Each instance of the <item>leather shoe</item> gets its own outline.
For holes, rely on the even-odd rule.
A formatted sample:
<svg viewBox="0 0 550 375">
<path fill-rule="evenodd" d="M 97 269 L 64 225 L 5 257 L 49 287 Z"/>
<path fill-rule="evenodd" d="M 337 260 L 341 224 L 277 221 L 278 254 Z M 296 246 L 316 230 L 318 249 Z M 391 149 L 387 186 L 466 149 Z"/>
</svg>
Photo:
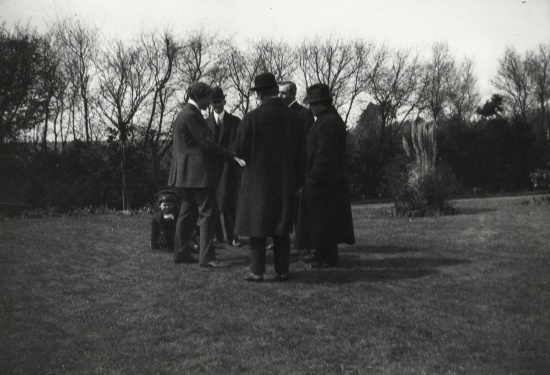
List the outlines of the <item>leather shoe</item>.
<svg viewBox="0 0 550 375">
<path fill-rule="evenodd" d="M 289 275 L 287 274 L 276 274 L 274 281 L 278 282 L 282 282 L 290 280 L 289 279 Z"/>
<path fill-rule="evenodd" d="M 200 264 L 200 268 L 221 268 L 225 266 L 221 263 L 216 261 L 211 261 L 204 264 Z"/>
<path fill-rule="evenodd" d="M 191 256 L 188 257 L 178 258 L 175 257 L 174 259 L 174 263 L 178 264 L 185 263 L 197 263 L 198 261 L 197 259 Z"/>
<path fill-rule="evenodd" d="M 263 275 L 259 275 L 252 273 L 250 273 L 244 276 L 244 280 L 251 282 L 263 282 L 264 280 Z"/>
</svg>

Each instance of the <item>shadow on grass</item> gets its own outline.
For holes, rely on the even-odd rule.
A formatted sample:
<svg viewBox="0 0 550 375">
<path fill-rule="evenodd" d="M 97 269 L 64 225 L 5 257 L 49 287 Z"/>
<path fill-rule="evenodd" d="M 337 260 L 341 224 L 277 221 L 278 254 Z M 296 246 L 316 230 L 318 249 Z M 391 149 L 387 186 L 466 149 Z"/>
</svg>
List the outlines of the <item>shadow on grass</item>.
<svg viewBox="0 0 550 375">
<path fill-rule="evenodd" d="M 465 208 L 463 207 L 459 207 L 458 210 L 459 210 L 458 215 L 476 215 L 484 213 L 497 211 L 497 209 L 495 208 L 473 208 L 469 207 Z"/>
<path fill-rule="evenodd" d="M 371 260 L 360 259 L 359 255 L 347 254 L 342 254 L 340 257 L 338 267 L 323 269 L 310 269 L 305 263 L 303 269 L 292 271 L 292 281 L 299 283 L 336 283 L 340 284 L 344 283 L 365 282 L 378 282 L 408 279 L 414 279 L 428 276 L 440 273 L 439 267 L 452 266 L 470 262 L 466 260 L 449 258 L 405 257 L 391 258 Z"/>
<path fill-rule="evenodd" d="M 424 251 L 425 249 L 411 247 L 391 246 L 359 246 L 348 246 L 339 250 L 339 254 L 353 253 L 362 252 L 360 253 L 377 254 L 394 254 L 410 252 L 415 252 Z"/>
</svg>

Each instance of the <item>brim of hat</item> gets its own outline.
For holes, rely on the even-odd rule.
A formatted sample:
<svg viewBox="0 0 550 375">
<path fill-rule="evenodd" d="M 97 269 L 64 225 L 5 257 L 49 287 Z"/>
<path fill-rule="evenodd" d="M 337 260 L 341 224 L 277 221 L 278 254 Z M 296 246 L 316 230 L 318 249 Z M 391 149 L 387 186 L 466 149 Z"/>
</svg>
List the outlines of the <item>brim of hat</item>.
<svg viewBox="0 0 550 375">
<path fill-rule="evenodd" d="M 325 100 L 330 99 L 334 97 L 334 95 L 331 95 L 331 96 L 323 98 L 310 99 L 306 97 L 303 101 L 303 103 L 309 104 L 307 103 L 312 103 Z"/>
<path fill-rule="evenodd" d="M 255 91 L 262 88 L 273 87 L 278 86 L 277 82 L 272 84 L 258 85 L 253 87 L 248 90 L 251 91 Z"/>
</svg>

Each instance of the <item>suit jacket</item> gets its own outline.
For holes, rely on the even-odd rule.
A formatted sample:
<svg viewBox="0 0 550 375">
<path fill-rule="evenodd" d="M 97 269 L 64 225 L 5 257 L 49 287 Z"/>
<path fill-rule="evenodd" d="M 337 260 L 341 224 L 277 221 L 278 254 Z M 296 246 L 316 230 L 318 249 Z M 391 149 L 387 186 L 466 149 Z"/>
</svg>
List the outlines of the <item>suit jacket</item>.
<svg viewBox="0 0 550 375">
<path fill-rule="evenodd" d="M 307 133 L 314 122 L 314 118 L 313 114 L 310 110 L 305 107 L 301 105 L 296 101 L 295 100 L 290 107 L 291 108 L 299 113 L 301 117 L 304 124 L 306 135 Z"/>
<path fill-rule="evenodd" d="M 173 124 L 173 151 L 171 168 L 168 182 L 169 186 L 188 188 L 216 188 L 219 177 L 217 169 L 217 164 L 220 159 L 233 163 L 234 154 L 216 143 L 213 135 L 200 111 L 190 103 L 186 103 L 177 116 Z"/>
<path fill-rule="evenodd" d="M 235 234 L 253 237 L 267 237 L 284 235 L 292 232 L 296 192 L 303 184 L 305 176 L 305 132 L 299 114 L 284 104 L 280 98 L 271 98 L 264 101 L 261 105 L 244 116 L 239 127 L 235 144 L 235 150 L 237 157 L 244 159 L 247 163 L 242 172 L 241 187 L 238 201 Z"/>
<path fill-rule="evenodd" d="M 229 207 L 235 208 L 237 197 L 238 174 L 239 168 L 235 163 L 225 161 L 219 158 L 217 165 L 217 172 L 219 176 L 219 182 L 217 190 L 217 198 L 218 208 L 222 210 Z M 223 122 L 220 129 L 217 129 L 214 113 L 211 113 L 206 121 L 213 134 L 218 136 L 215 140 L 222 147 L 233 150 L 234 143 L 238 127 L 240 122 L 239 118 L 225 111 Z"/>
</svg>

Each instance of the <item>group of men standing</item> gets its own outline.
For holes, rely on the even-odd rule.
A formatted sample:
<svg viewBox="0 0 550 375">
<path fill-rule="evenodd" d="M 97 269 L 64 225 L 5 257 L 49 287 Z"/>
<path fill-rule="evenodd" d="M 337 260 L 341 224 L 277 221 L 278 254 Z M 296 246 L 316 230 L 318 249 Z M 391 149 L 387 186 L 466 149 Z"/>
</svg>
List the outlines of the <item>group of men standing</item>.
<svg viewBox="0 0 550 375">
<path fill-rule="evenodd" d="M 240 240 L 236 235 L 250 238 L 251 266 L 245 280 L 255 282 L 264 281 L 267 238 L 273 238 L 273 255 L 276 281 L 288 281 L 290 257 L 290 234 L 295 228 L 294 246 L 299 249 L 315 249 L 310 261 L 313 267 L 332 267 L 338 264 L 338 243 L 355 243 L 348 186 L 345 178 L 346 142 L 345 124 L 332 105 L 332 96 L 327 85 L 319 84 L 308 87 L 305 100 L 310 110 L 296 103 L 296 86 L 290 81 L 278 83 L 272 73 L 263 73 L 255 77 L 253 88 L 260 106 L 244 115 L 241 121 L 224 110 L 225 97 L 221 88 L 213 88 L 202 82 L 192 83 L 188 89 L 189 100 L 175 119 L 173 126 L 173 156 L 168 186 L 174 186 L 181 201 L 180 213 L 177 220 L 174 259 L 175 263 L 190 263 L 198 261 L 191 255 L 189 243 L 197 225 L 200 227 L 199 264 L 201 268 L 216 268 L 222 265 L 217 261 L 213 243 L 222 213 L 228 243 L 238 245 Z M 236 196 L 237 173 L 240 168 L 242 175 L 238 200 Z M 201 114 L 211 104 L 214 111 L 206 121 Z"/>
</svg>

